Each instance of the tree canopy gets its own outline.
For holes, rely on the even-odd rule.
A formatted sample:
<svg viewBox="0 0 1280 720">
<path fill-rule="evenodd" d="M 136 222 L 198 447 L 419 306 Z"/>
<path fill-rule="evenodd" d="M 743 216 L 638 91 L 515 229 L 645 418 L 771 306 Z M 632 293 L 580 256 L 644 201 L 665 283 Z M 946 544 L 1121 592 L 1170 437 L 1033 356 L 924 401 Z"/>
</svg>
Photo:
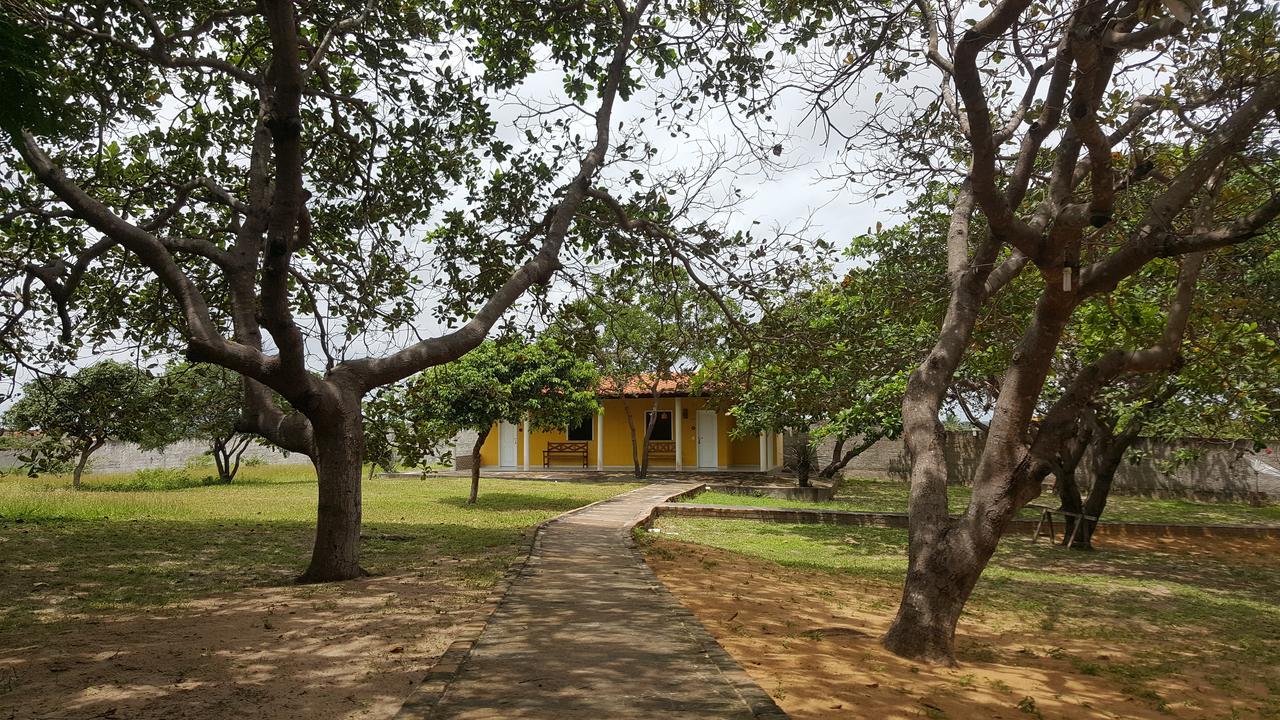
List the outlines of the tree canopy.
<svg viewBox="0 0 1280 720">
<path fill-rule="evenodd" d="M 162 447 L 177 439 L 156 382 L 147 372 L 129 364 L 106 360 L 87 367 L 71 375 L 38 378 L 24 386 L 22 397 L 6 412 L 5 421 L 10 428 L 41 433 L 41 440 L 20 457 L 33 475 L 74 459 L 73 486 L 79 489 L 82 475 L 93 453 L 111 440 L 135 443 L 148 450 Z"/>
<path fill-rule="evenodd" d="M 599 375 L 589 362 L 574 355 L 553 339 L 540 338 L 530 343 L 512 339 L 487 341 L 456 362 L 427 371 L 415 377 L 406 387 L 402 406 L 409 414 L 406 420 L 411 438 L 398 442 L 402 450 L 417 449 L 409 457 L 423 458 L 465 429 L 478 433 L 471 451 L 472 488 L 468 503 L 477 501 L 481 448 L 495 423 L 526 423 L 532 432 L 576 426 L 585 417 L 594 417 Z"/>
<path fill-rule="evenodd" d="M 242 381 L 236 373 L 216 365 L 179 363 L 166 368 L 164 375 L 158 381 L 157 402 L 163 405 L 172 434 L 209 444 L 208 454 L 213 458 L 220 482 L 231 483 L 239 468 L 242 456 L 253 440 L 253 436 L 240 432 L 238 425 L 242 403 Z"/>
</svg>

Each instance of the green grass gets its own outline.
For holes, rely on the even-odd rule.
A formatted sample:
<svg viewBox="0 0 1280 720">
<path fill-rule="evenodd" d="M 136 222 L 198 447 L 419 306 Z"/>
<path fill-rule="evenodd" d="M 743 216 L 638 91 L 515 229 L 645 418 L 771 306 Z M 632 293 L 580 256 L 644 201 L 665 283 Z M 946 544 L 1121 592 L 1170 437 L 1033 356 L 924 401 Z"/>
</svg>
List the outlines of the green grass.
<svg viewBox="0 0 1280 720">
<path fill-rule="evenodd" d="M 1132 496 L 1114 495 L 1108 499 L 1103 521 L 1202 524 L 1253 525 L 1280 525 L 1280 503 L 1257 507 L 1241 503 L 1199 502 L 1181 499 L 1157 499 Z M 683 501 L 696 503 L 789 508 L 812 508 L 872 512 L 905 512 L 909 488 L 906 483 L 897 481 L 850 479 L 841 485 L 834 500 L 827 502 L 802 501 L 714 492 L 704 493 Z M 953 513 L 963 512 L 968 503 L 972 491 L 966 486 L 952 486 L 948 488 L 948 505 Z M 1055 497 L 1040 497 L 1036 503 L 1057 507 Z M 1023 516 L 1035 516 L 1035 510 L 1023 509 Z"/>
<path fill-rule="evenodd" d="M 1076 657 L 1060 652 L 1080 673 L 1110 677 L 1129 693 L 1160 705 L 1162 679 L 1184 672 L 1207 672 L 1224 677 L 1249 678 L 1280 690 L 1280 556 L 1273 563 L 1209 561 L 1175 551 L 1106 549 L 1092 552 L 1069 551 L 1045 543 L 1031 544 L 1023 538 L 1008 538 L 1000 546 L 964 611 L 972 618 L 994 613 L 1017 618 L 1017 628 L 1050 643 L 1057 637 L 1124 644 L 1133 651 L 1126 661 Z M 906 531 L 896 529 L 780 524 L 740 520 L 665 518 L 659 522 L 660 537 L 709 546 L 803 570 L 842 574 L 879 586 L 884 597 L 896 597 L 906 569 Z M 1280 693 L 1257 698 L 1263 717 L 1280 717 Z M 1009 648 L 983 648 L 988 657 L 967 657 L 971 661 L 998 661 Z M 882 611 L 891 615 L 892 603 L 885 601 Z"/>
<path fill-rule="evenodd" d="M 316 501 L 315 475 L 309 465 L 244 467 L 232 485 L 205 485 L 205 470 L 87 476 L 82 491 L 70 490 L 68 477 L 0 478 L 0 632 L 0 636 L 78 615 L 167 606 L 213 593 L 248 587 L 288 584 L 305 567 L 310 552 Z M 364 484 L 362 566 L 376 574 L 428 572 L 445 562 L 466 581 L 485 587 L 499 577 L 513 557 L 522 533 L 543 520 L 637 486 L 623 483 L 595 484 L 483 479 L 478 505 L 465 505 L 469 479 L 431 476 L 425 478 L 376 478 Z"/>
</svg>

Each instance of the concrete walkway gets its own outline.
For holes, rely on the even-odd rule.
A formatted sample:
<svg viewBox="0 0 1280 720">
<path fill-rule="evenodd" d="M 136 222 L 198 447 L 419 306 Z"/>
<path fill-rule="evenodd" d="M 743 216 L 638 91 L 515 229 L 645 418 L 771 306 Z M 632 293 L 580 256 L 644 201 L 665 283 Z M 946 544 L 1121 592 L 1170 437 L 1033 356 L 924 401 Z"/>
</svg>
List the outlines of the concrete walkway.
<svg viewBox="0 0 1280 720">
<path fill-rule="evenodd" d="M 527 565 L 514 580 L 466 658 L 446 679 L 443 692 L 420 692 L 406 704 L 400 718 L 665 718 L 786 718 L 773 702 L 719 646 L 691 614 L 664 588 L 631 545 L 629 529 L 655 505 L 698 484 L 689 482 L 663 482 L 632 491 L 557 520 L 541 531 Z"/>
</svg>

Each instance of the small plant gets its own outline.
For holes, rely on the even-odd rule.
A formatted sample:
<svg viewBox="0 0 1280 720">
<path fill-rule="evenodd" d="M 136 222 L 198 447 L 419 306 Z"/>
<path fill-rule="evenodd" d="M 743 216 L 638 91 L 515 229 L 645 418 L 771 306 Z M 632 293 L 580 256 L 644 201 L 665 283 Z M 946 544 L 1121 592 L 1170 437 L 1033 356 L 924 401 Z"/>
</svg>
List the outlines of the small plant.
<svg viewBox="0 0 1280 720">
<path fill-rule="evenodd" d="M 1031 696 L 1025 696 L 1016 705 L 1017 709 L 1022 712 L 1038 718 L 1042 716 L 1036 705 L 1036 701 Z"/>
<path fill-rule="evenodd" d="M 787 465 L 793 469 L 797 476 L 798 486 L 803 487 L 810 487 L 809 478 L 818 464 L 817 448 L 807 435 L 800 435 L 796 442 L 790 445 L 787 450 Z"/>
</svg>

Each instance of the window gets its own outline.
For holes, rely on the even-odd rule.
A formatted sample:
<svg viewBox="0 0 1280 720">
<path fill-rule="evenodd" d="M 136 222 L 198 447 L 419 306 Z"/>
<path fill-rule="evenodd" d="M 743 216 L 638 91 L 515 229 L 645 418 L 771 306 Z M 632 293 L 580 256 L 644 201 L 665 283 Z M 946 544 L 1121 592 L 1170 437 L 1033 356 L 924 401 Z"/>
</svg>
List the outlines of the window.
<svg viewBox="0 0 1280 720">
<path fill-rule="evenodd" d="M 650 439 L 654 441 L 669 441 L 673 440 L 672 413 L 669 411 L 659 411 L 653 429 Z M 653 415 L 653 411 L 647 411 L 645 415 L 646 428 L 650 419 Z"/>
<path fill-rule="evenodd" d="M 594 416 L 588 415 L 582 418 L 578 424 L 568 427 L 566 433 L 567 439 L 571 441 L 589 441 L 593 439 Z"/>
</svg>

